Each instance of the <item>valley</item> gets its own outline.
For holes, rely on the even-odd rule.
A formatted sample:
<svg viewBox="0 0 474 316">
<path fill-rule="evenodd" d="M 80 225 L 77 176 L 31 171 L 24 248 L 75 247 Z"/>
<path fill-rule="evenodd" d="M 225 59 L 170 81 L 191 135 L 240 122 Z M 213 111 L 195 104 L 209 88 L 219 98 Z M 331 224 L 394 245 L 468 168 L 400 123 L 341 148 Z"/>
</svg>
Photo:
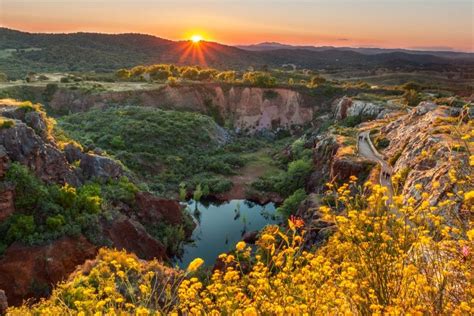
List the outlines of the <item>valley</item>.
<svg viewBox="0 0 474 316">
<path fill-rule="evenodd" d="M 189 44 L 133 34 L 116 36 L 95 34 L 53 35 L 24 34 L 0 28 L 3 40 L 0 65 L 9 78 L 0 83 L 0 306 L 9 305 L 0 312 L 15 315 L 107 312 L 107 308 L 137 315 L 140 307 L 152 314 L 211 314 L 226 300 L 229 314 L 245 314 L 246 304 L 263 293 L 272 299 L 259 306 L 264 314 L 285 314 L 275 306 L 286 306 L 288 314 L 338 314 L 345 310 L 367 314 L 383 303 L 397 312 L 421 311 L 420 304 L 440 314 L 459 311 L 457 304 L 436 306 L 433 302 L 448 292 L 466 302 L 471 294 L 459 288 L 469 288 L 473 237 L 473 165 L 474 141 L 472 77 L 460 76 L 444 81 L 446 73 L 472 72 L 470 54 L 451 59 L 450 55 L 383 51 L 375 56 L 347 50 L 245 50 L 208 42 L 209 49 L 224 50 L 228 55 L 216 54 L 211 66 L 177 61 L 173 53 Z M 313 307 L 292 304 L 280 291 L 289 291 L 296 301 L 305 292 Z M 290 71 L 281 64 L 292 61 L 292 51 L 302 63 Z M 67 50 L 71 54 L 57 65 L 51 59 Z M 85 45 L 76 52 L 71 50 L 70 38 Z M 423 294 L 418 302 L 410 299 L 413 289 Z M 448 269 L 450 275 L 440 281 L 434 278 Z M 374 73 L 376 68 L 393 67 L 387 72 Z M 409 308 L 396 310 L 405 298 Z M 93 46 L 96 54 L 85 57 Z M 19 50 L 6 52 L 12 44 Z M 392 290 L 385 293 L 380 282 Z M 336 68 L 333 56 L 341 58 Z M 128 45 L 133 38 L 138 48 Z M 388 282 L 373 281 L 383 276 Z"/>
</svg>

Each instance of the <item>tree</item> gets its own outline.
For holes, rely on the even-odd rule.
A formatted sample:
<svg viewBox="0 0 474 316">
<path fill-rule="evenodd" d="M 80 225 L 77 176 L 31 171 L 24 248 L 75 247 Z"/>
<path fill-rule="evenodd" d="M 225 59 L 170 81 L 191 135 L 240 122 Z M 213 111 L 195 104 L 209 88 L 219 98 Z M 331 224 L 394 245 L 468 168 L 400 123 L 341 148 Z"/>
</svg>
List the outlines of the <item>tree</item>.
<svg viewBox="0 0 474 316">
<path fill-rule="evenodd" d="M 0 72 L 0 82 L 7 82 L 8 80 L 7 75 L 4 73 Z"/>
<path fill-rule="evenodd" d="M 312 87 L 316 87 L 321 84 L 326 82 L 326 79 L 319 75 L 316 75 L 312 77 L 309 85 Z"/>
<path fill-rule="evenodd" d="M 267 73 L 256 71 L 254 72 L 246 72 L 243 76 L 243 81 L 257 86 L 260 87 L 270 87 L 275 85 L 276 83 L 276 78 Z"/>
<path fill-rule="evenodd" d="M 406 91 L 403 97 L 404 97 L 405 103 L 409 106 L 417 106 L 421 100 L 421 99 L 417 91 L 412 89 L 407 91 Z"/>
<path fill-rule="evenodd" d="M 186 67 L 181 73 L 181 77 L 185 79 L 192 80 L 198 80 L 199 72 L 199 71 L 197 68 L 193 67 Z"/>
<path fill-rule="evenodd" d="M 129 70 L 125 69 L 119 69 L 116 73 L 116 77 L 122 80 L 124 80 L 130 78 L 131 74 L 131 72 Z"/>
</svg>

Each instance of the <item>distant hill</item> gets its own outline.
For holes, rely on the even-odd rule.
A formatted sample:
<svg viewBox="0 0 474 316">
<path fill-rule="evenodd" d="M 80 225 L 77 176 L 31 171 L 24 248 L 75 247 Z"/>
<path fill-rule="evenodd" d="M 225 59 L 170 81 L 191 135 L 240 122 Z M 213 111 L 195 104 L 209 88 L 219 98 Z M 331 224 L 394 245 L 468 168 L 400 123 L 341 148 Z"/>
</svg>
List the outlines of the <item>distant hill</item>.
<svg viewBox="0 0 474 316">
<path fill-rule="evenodd" d="M 451 51 L 433 51 L 419 50 L 397 49 L 392 49 L 365 47 L 345 47 L 323 46 L 297 45 L 292 45 L 275 42 L 265 42 L 251 45 L 237 45 L 236 47 L 246 50 L 253 51 L 263 51 L 283 49 L 302 49 L 314 51 L 340 50 L 347 51 L 352 51 L 369 55 L 376 54 L 400 52 L 411 54 L 421 54 L 425 55 L 427 54 L 440 57 L 451 58 L 474 58 L 474 53 L 470 53 Z"/>
<path fill-rule="evenodd" d="M 450 58 L 429 52 L 391 51 L 376 49 L 356 49 L 323 47 L 296 47 L 275 43 L 265 43 L 244 49 L 211 42 L 202 42 L 197 46 L 188 41 L 173 41 L 149 35 L 139 34 L 110 34 L 88 33 L 56 34 L 28 33 L 0 27 L 0 72 L 4 72 L 11 78 L 19 78 L 31 71 L 81 71 L 112 72 L 118 69 L 143 64 L 165 63 L 201 65 L 223 69 L 247 69 L 250 65 L 257 69 L 265 66 L 276 67 L 290 63 L 301 67 L 313 69 L 365 69 L 385 68 L 392 69 L 439 69 L 456 68 L 474 64 L 473 54 L 468 54 L 462 58 Z"/>
</svg>

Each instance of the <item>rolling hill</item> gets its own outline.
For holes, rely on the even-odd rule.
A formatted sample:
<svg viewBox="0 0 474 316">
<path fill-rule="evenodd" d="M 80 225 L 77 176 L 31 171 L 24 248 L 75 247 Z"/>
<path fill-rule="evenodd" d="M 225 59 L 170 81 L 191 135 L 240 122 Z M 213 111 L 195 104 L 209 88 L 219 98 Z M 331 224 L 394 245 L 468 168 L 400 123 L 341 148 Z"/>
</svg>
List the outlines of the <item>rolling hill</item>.
<svg viewBox="0 0 474 316">
<path fill-rule="evenodd" d="M 19 78 L 31 71 L 37 72 L 46 71 L 93 71 L 101 73 L 112 72 L 120 68 L 143 64 L 164 63 L 203 65 L 223 69 L 245 69 L 250 66 L 258 68 L 265 65 L 273 67 L 291 63 L 301 67 L 313 69 L 373 69 L 378 68 L 414 70 L 419 69 L 451 70 L 474 65 L 472 54 L 465 58 L 448 58 L 427 52 L 393 51 L 377 53 L 351 50 L 344 48 L 320 48 L 283 46 L 276 44 L 271 46 L 276 49 L 249 50 L 212 42 L 202 42 L 198 46 L 189 41 L 173 41 L 149 35 L 139 34 L 116 34 L 82 33 L 58 34 L 28 33 L 0 27 L 0 72 L 4 72 L 11 78 Z"/>
</svg>

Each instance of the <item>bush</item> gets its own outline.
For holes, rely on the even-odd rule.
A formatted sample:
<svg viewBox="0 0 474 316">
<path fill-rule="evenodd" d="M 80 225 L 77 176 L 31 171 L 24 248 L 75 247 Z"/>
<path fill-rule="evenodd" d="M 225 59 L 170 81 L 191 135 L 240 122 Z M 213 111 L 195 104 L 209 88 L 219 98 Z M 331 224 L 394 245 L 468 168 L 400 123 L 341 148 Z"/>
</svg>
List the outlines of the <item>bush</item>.
<svg viewBox="0 0 474 316">
<path fill-rule="evenodd" d="M 10 243 L 17 240 L 24 241 L 28 240 L 29 237 L 35 232 L 36 228 L 34 217 L 30 215 L 17 215 L 12 221 L 12 223 L 7 233 L 6 238 Z"/>
<path fill-rule="evenodd" d="M 276 78 L 273 77 L 269 74 L 264 72 L 260 72 L 256 71 L 258 72 L 250 72 L 244 73 L 243 78 L 244 83 L 249 83 L 258 87 L 271 87 L 275 85 L 276 83 Z"/>
<path fill-rule="evenodd" d="M 296 213 L 301 203 L 302 202 L 306 199 L 307 195 L 304 189 L 298 189 L 291 195 L 287 198 L 285 200 L 282 205 L 276 210 L 286 218 L 287 218 L 291 217 L 289 216 Z"/>
<path fill-rule="evenodd" d="M 412 89 L 405 92 L 405 94 L 403 95 L 405 102 L 408 106 L 416 106 L 420 103 L 421 99 L 417 91 Z"/>
</svg>

